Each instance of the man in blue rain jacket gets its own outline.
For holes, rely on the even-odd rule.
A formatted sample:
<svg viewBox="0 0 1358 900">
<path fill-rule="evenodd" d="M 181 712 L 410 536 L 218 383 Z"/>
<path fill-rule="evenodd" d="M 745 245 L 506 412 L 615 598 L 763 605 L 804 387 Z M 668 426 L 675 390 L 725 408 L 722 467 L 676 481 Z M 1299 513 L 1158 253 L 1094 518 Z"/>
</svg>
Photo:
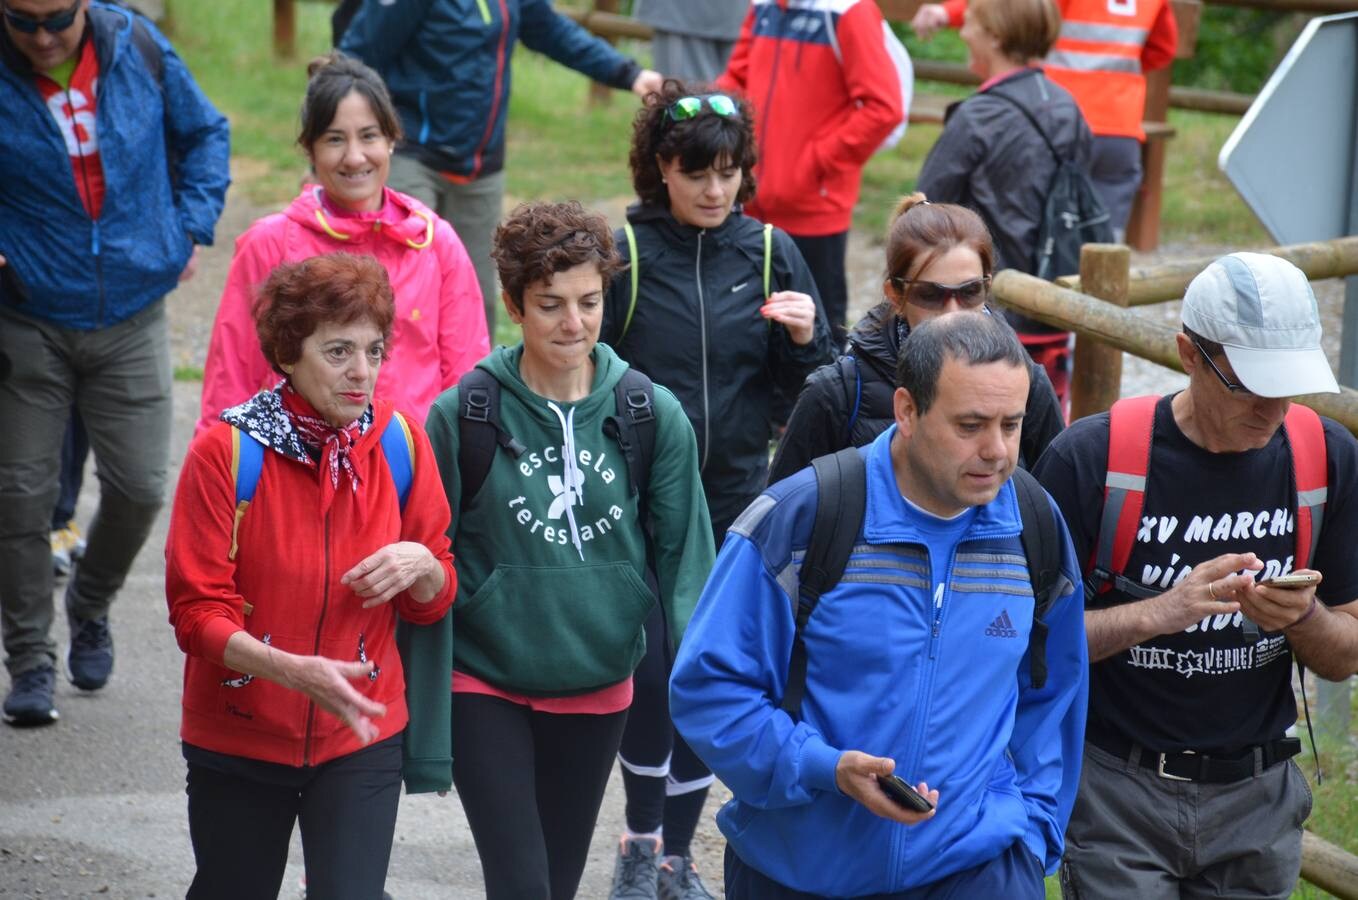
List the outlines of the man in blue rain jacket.
<svg viewBox="0 0 1358 900">
<path fill-rule="evenodd" d="M 1063 579 L 1045 616 L 1047 673 L 1044 687 L 1034 689 L 1028 649 L 1034 604 L 1015 489 L 1011 483 L 1028 386 L 1027 358 L 1009 326 L 981 313 L 955 313 L 914 329 L 900 352 L 894 426 L 861 451 L 866 461 L 867 509 L 843 578 L 820 598 L 804 627 L 805 691 L 796 719 L 782 708 L 793 644 L 799 577 L 818 503 L 815 473 L 809 469 L 775 485 L 751 505 L 731 529 L 680 649 L 671 683 L 672 715 L 684 737 L 734 794 L 717 819 L 727 839 L 727 898 L 992 896 L 1042 898 L 1044 873 L 1056 870 L 1078 781 L 1086 702 L 1087 657 L 1078 569 L 1066 530 L 1057 517 Z M 878 781 L 893 772 L 936 805 L 920 814 L 893 803 Z"/>
</svg>

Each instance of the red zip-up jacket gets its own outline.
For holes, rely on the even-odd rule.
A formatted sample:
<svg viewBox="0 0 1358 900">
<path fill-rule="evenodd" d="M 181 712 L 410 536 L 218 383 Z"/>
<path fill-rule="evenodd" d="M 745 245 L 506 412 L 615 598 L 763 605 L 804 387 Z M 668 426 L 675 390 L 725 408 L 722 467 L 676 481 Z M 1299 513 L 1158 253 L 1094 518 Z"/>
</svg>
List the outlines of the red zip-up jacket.
<svg viewBox="0 0 1358 900">
<path fill-rule="evenodd" d="M 403 513 L 380 444 L 381 433 L 392 416 L 392 406 L 381 400 L 374 403 L 374 422 L 353 446 L 350 457 L 361 483 L 355 494 L 343 475 L 329 510 L 322 515 L 320 478 L 330 474 L 267 449 L 255 494 L 239 523 L 235 559 L 230 558 L 236 509 L 231 427 L 221 421 L 199 435 L 190 446 L 177 487 L 166 549 L 166 589 L 170 618 L 179 645 L 186 654 L 181 737 L 187 743 L 216 752 L 294 766 L 316 765 L 361 749 L 357 736 L 340 719 L 316 706 L 305 694 L 260 678 L 248 679 L 222 665 L 227 640 L 241 629 L 283 651 L 357 662 L 361 653 L 376 664 L 377 677 L 352 683 L 360 692 L 387 707 L 386 715 L 376 719 L 379 741 L 402 731 L 407 723 L 403 671 L 395 640 L 396 616 L 417 624 L 432 624 L 446 613 L 455 595 L 456 581 L 447 534 L 451 514 L 426 435 L 411 421 L 414 475 Z M 429 548 L 445 569 L 445 587 L 429 604 L 416 603 L 406 592 L 371 610 L 340 578 L 354 565 L 382 547 L 398 541 L 415 541 Z"/>
<path fill-rule="evenodd" d="M 747 214 L 799 236 L 821 236 L 847 231 L 859 195 L 862 167 L 903 117 L 900 83 L 883 38 L 884 19 L 874 0 L 754 0 L 719 86 L 744 93 L 754 106 L 759 160 L 756 167 L 757 195 L 744 209 Z"/>
</svg>

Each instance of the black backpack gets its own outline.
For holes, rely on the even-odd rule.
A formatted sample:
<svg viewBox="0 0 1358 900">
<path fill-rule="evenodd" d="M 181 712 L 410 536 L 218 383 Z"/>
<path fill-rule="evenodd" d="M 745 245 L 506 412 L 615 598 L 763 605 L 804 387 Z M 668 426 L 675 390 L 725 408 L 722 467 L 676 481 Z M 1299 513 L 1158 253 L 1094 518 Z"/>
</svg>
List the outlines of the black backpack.
<svg viewBox="0 0 1358 900">
<path fill-rule="evenodd" d="M 866 463 L 858 448 L 850 447 L 812 461 L 817 481 L 817 506 L 811 535 L 800 570 L 797 612 L 786 690 L 780 707 L 798 720 L 805 689 L 807 658 L 803 636 L 805 627 L 821 596 L 839 583 L 862 525 L 867 500 Z M 1027 562 L 1035 601 L 1028 648 L 1032 688 L 1041 690 L 1047 679 L 1046 650 L 1048 627 L 1043 619 L 1056 598 L 1061 572 L 1061 550 L 1060 531 L 1046 494 L 1033 476 L 1017 466 L 1012 474 L 1022 521 L 1021 540 Z"/>
<path fill-rule="evenodd" d="M 1032 114 L 1021 102 L 997 90 L 991 90 L 984 95 L 1001 99 L 1017 108 L 1040 136 L 1057 162 L 1057 168 L 1048 187 L 1031 270 L 1036 277 L 1048 280 L 1079 272 L 1080 250 L 1084 243 L 1109 243 L 1114 237 L 1109 215 L 1095 191 L 1088 175 L 1072 158 L 1062 156 Z"/>
<path fill-rule="evenodd" d="M 501 384 L 487 371 L 474 367 L 463 375 L 459 383 L 459 444 L 458 465 L 461 478 L 460 508 L 464 510 L 483 485 L 491 467 L 498 446 L 518 459 L 527 449 L 506 430 L 500 419 Z M 617 442 L 626 462 L 630 492 L 638 498 L 639 515 L 643 525 L 648 522 L 647 491 L 656 437 L 653 382 L 639 370 L 628 367 L 614 389 L 617 414 L 604 422 L 604 434 Z"/>
</svg>

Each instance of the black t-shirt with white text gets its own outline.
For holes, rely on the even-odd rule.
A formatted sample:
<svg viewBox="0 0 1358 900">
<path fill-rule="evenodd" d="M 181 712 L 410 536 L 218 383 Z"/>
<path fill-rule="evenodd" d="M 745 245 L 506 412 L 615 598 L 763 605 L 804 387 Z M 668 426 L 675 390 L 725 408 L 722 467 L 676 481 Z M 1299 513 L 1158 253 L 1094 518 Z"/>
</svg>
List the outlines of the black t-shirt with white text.
<svg viewBox="0 0 1358 900">
<path fill-rule="evenodd" d="M 1211 616 L 1176 634 L 1153 637 L 1091 666 L 1088 733 L 1115 736 L 1161 753 L 1189 749 L 1227 752 L 1276 739 L 1297 719 L 1291 685 L 1291 651 L 1284 634 L 1245 630 L 1240 613 Z M 1265 448 L 1239 453 L 1212 453 L 1191 442 L 1174 421 L 1170 395 L 1156 405 L 1150 469 L 1137 535 L 1124 576 L 1159 592 L 1172 587 L 1199 563 L 1229 552 L 1254 552 L 1264 563 L 1261 579 L 1294 569 L 1296 496 L 1285 432 L 1281 428 Z M 1089 570 L 1101 520 L 1108 455 L 1109 417 L 1106 413 L 1077 421 L 1056 438 L 1033 471 L 1065 516 L 1077 556 Z M 1317 596 L 1330 607 L 1358 600 L 1358 556 L 1352 552 L 1351 539 L 1358 531 L 1358 498 L 1353 497 L 1358 466 L 1358 443 L 1339 423 L 1322 418 L 1327 452 L 1328 493 L 1315 559 L 1308 565 L 1325 576 Z M 1135 599 L 1115 590 L 1089 598 L 1088 608 L 1103 608 Z"/>
</svg>

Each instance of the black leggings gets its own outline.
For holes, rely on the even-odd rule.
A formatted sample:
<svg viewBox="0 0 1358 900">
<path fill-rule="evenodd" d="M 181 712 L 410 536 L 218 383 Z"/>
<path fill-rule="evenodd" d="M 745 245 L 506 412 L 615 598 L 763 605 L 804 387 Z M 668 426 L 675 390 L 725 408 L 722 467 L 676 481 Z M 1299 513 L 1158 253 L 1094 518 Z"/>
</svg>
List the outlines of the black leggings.
<svg viewBox="0 0 1358 900">
<path fill-rule="evenodd" d="M 284 875 L 294 823 L 300 824 L 309 900 L 380 900 L 386 878 L 400 793 L 402 735 L 397 736 L 315 767 L 294 767 L 213 753 L 185 745 L 189 828 L 197 869 L 187 900 L 211 900 L 278 896 Z"/>
<path fill-rule="evenodd" d="M 673 661 L 663 612 L 657 603 L 646 622 L 647 653 L 634 675 L 634 696 L 619 754 L 626 795 L 626 827 L 634 833 L 652 833 L 663 828 L 664 853 L 689 856 L 691 842 L 714 776 L 673 727 L 668 707 L 668 681 Z"/>
<path fill-rule="evenodd" d="M 454 781 L 480 857 L 488 900 L 565 900 L 573 899 L 587 860 L 588 851 L 614 757 L 621 738 L 626 712 L 603 715 L 563 715 L 535 712 L 525 706 L 486 695 L 454 693 L 453 702 Z"/>
</svg>

